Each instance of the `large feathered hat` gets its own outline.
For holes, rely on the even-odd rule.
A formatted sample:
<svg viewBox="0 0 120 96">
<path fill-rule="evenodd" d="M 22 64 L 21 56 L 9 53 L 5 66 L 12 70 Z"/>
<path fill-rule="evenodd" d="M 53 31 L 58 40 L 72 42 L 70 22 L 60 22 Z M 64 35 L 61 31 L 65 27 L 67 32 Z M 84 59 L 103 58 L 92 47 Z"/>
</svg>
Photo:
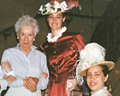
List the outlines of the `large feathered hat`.
<svg viewBox="0 0 120 96">
<path fill-rule="evenodd" d="M 78 7 L 79 5 L 79 4 L 78 0 L 54 0 L 50 2 L 45 5 L 41 5 L 39 9 L 39 13 L 43 14 L 41 15 L 46 15 L 54 13 L 61 12 L 61 13 L 66 12 L 71 9 L 75 7 Z"/>
<path fill-rule="evenodd" d="M 115 64 L 113 63 L 115 62 L 109 61 L 105 61 L 105 49 L 100 45 L 96 43 L 90 43 L 86 45 L 84 49 L 80 52 L 80 60 L 77 70 L 78 70 L 78 74 L 82 76 L 86 76 L 86 70 L 91 67 L 98 65 L 106 65 L 108 67 L 109 71 L 113 69 Z"/>
</svg>

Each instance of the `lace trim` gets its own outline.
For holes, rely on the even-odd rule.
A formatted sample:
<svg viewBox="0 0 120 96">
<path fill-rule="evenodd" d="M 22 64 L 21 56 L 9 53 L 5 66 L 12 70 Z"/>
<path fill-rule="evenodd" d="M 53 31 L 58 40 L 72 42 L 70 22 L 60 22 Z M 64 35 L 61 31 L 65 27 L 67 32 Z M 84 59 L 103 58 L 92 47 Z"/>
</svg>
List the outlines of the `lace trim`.
<svg viewBox="0 0 120 96">
<path fill-rule="evenodd" d="M 62 32 L 63 33 L 68 29 L 65 27 L 66 26 L 62 27 L 61 31 L 59 32 L 58 36 L 56 36 L 52 38 L 52 33 L 48 33 L 47 37 L 47 41 L 50 42 L 57 42 L 57 39 L 62 36 Z"/>
</svg>

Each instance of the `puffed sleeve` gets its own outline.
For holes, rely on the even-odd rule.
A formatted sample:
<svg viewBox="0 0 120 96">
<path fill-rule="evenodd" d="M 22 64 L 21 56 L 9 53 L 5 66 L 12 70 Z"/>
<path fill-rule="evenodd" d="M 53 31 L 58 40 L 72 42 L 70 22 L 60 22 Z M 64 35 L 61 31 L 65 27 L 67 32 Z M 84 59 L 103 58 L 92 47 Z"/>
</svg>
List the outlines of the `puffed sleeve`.
<svg viewBox="0 0 120 96">
<path fill-rule="evenodd" d="M 76 36 L 76 41 L 75 42 L 78 49 L 78 61 L 79 61 L 80 54 L 79 54 L 81 50 L 85 47 L 85 45 L 83 41 L 84 41 L 83 37 L 79 34 L 77 35 Z M 77 62 L 77 65 L 75 71 L 74 71 L 76 75 L 77 80 L 79 85 L 82 85 L 84 81 L 82 76 L 78 75 L 78 72 L 79 68 L 78 70 L 79 64 L 78 65 L 79 62 Z"/>
<path fill-rule="evenodd" d="M 74 42 L 75 46 L 76 54 L 76 59 L 77 59 L 75 63 L 74 68 L 72 73 L 73 74 L 71 75 L 76 77 L 76 68 L 78 64 L 79 58 L 80 57 L 79 54 L 80 56 L 79 52 L 83 49 L 85 45 L 83 41 L 84 41 L 83 37 L 79 34 L 75 34 L 77 35 L 74 35 L 74 40 L 75 44 Z"/>
<path fill-rule="evenodd" d="M 79 34 L 75 35 L 75 36 L 74 40 L 75 38 L 74 42 L 75 40 L 76 50 L 81 51 L 85 46 L 84 42 L 82 41 L 84 41 L 83 37 Z"/>
</svg>

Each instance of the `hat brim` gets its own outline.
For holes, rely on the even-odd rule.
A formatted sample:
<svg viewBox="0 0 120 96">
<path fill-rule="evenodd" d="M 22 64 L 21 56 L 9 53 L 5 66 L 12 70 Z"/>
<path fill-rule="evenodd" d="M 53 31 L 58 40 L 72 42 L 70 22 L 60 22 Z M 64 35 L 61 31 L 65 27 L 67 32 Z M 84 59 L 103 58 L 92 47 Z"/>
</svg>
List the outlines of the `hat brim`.
<svg viewBox="0 0 120 96">
<path fill-rule="evenodd" d="M 88 69 L 94 66 L 102 65 L 106 65 L 107 66 L 109 71 L 113 69 L 115 64 L 113 63 L 115 62 L 107 61 L 103 61 L 105 62 L 101 62 L 93 65 L 81 71 L 80 71 L 79 75 L 84 76 L 86 76 L 86 73 L 87 69 Z"/>
<path fill-rule="evenodd" d="M 50 12 L 45 15 L 48 15 L 58 13 L 65 13 L 69 11 L 58 11 L 56 12 Z"/>
</svg>

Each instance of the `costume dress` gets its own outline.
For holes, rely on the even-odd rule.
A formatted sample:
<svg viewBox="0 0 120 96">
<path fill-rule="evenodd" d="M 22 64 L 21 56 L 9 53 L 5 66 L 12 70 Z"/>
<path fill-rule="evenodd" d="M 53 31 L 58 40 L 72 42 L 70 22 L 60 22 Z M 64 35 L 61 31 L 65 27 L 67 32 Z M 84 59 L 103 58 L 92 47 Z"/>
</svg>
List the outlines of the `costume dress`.
<svg viewBox="0 0 120 96">
<path fill-rule="evenodd" d="M 48 79 L 47 77 L 47 79 L 41 78 L 39 77 L 43 74 L 41 73 L 44 72 L 48 73 L 48 70 L 46 60 L 46 56 L 41 52 L 37 50 L 36 51 L 36 47 L 32 45 L 31 48 L 31 50 L 28 56 L 27 56 L 22 52 L 24 51 L 19 50 L 19 43 L 16 47 L 10 48 L 5 50 L 3 54 L 2 59 L 1 61 L 3 62 L 8 60 L 10 62 L 11 66 L 16 78 L 17 78 L 17 80 L 10 84 L 10 87 L 5 96 L 41 96 L 41 90 L 39 89 L 45 89 L 47 87 Z M 31 77 L 35 77 L 39 79 L 39 81 L 37 85 L 37 91 L 35 92 L 31 92 L 23 86 L 23 79 L 24 79 L 29 76 Z M 3 75 L 7 73 L 4 70 L 3 69 Z"/>
<path fill-rule="evenodd" d="M 49 84 L 48 95 L 51 96 L 67 96 L 66 89 L 66 82 L 68 79 L 71 74 L 72 76 L 72 74 L 74 67 L 75 64 L 78 59 L 79 55 L 78 56 L 78 51 L 80 51 L 84 48 L 83 37 L 79 34 L 75 34 L 69 33 L 69 34 L 64 31 L 66 31 L 66 27 L 62 27 L 62 29 L 59 33 L 59 35 L 54 37 L 55 38 L 51 38 L 52 34 L 53 33 L 49 33 L 47 37 L 47 41 L 44 43 L 40 45 L 40 50 L 41 50 L 46 54 L 48 61 L 48 67 L 50 76 L 49 80 Z"/>
<path fill-rule="evenodd" d="M 103 87 L 103 88 L 93 93 L 91 91 L 91 96 L 112 96 L 107 89 L 107 87 Z"/>
</svg>

